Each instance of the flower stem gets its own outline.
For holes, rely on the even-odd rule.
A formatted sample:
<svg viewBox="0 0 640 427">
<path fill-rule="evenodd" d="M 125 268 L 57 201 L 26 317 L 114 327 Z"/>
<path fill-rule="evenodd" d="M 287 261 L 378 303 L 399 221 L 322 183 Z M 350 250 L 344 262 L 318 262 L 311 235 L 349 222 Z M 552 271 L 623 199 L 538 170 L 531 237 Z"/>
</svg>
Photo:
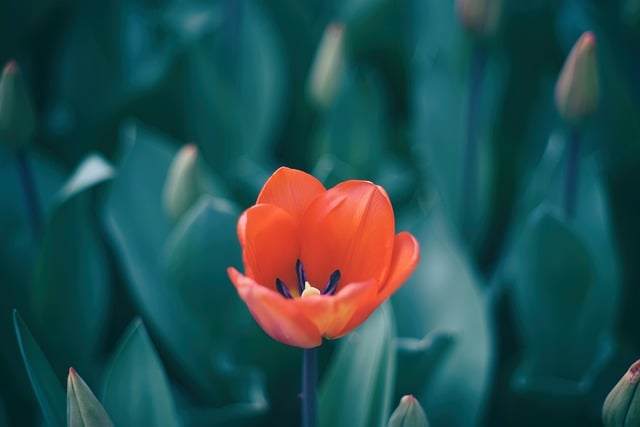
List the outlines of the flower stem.
<svg viewBox="0 0 640 427">
<path fill-rule="evenodd" d="M 468 235 L 473 226 L 473 223 L 476 212 L 473 208 L 476 202 L 477 180 L 477 160 L 478 155 L 477 132 L 477 127 L 481 95 L 481 91 L 486 61 L 486 56 L 484 47 L 477 41 L 472 50 L 472 54 L 470 70 L 469 98 L 466 133 L 466 145 L 463 154 L 464 158 L 463 162 L 463 176 L 460 208 L 461 212 L 463 234 Z"/>
<path fill-rule="evenodd" d="M 25 201 L 28 219 L 33 233 L 34 241 L 39 241 L 41 237 L 41 224 L 42 216 L 34 179 L 34 175 L 30 165 L 28 154 L 25 149 L 19 149 L 16 153 L 16 161 L 19 178 L 22 185 Z"/>
<path fill-rule="evenodd" d="M 303 350 L 302 385 L 302 427 L 317 427 L 318 423 L 317 380 L 317 367 L 318 347 Z"/>
<path fill-rule="evenodd" d="M 576 197 L 578 182 L 578 165 L 580 146 L 580 132 L 576 129 L 572 129 L 570 133 L 567 157 L 564 194 L 564 206 L 565 212 L 568 218 L 573 218 L 575 211 Z"/>
</svg>

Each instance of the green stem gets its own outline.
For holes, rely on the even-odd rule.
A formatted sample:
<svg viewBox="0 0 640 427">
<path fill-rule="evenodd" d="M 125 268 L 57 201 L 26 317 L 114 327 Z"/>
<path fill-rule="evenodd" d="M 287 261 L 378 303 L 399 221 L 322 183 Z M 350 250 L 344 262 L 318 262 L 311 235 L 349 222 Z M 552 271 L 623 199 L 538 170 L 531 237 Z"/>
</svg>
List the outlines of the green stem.
<svg viewBox="0 0 640 427">
<path fill-rule="evenodd" d="M 302 385 L 302 427 L 317 427 L 318 423 L 317 379 L 317 367 L 318 347 L 303 350 Z"/>
<path fill-rule="evenodd" d="M 473 46 L 470 70 L 469 99 L 466 132 L 466 145 L 463 154 L 463 176 L 460 208 L 461 206 L 462 226 L 463 234 L 468 236 L 472 228 L 476 213 L 474 208 L 476 200 L 477 184 L 477 173 L 478 153 L 477 132 L 481 95 L 482 84 L 486 62 L 486 55 L 484 47 L 478 42 Z"/>
<path fill-rule="evenodd" d="M 575 208 L 577 195 L 578 181 L 578 166 L 581 136 L 579 130 L 573 128 L 570 133 L 567 158 L 564 194 L 564 206 L 565 212 L 568 218 L 573 218 L 575 213 Z"/>
</svg>

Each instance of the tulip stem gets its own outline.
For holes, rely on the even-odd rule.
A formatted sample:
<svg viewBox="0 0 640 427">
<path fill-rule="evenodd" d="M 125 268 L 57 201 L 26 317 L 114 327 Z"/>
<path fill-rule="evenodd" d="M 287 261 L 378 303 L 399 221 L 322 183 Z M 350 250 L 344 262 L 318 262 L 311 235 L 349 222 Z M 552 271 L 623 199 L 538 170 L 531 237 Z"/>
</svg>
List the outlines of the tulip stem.
<svg viewBox="0 0 640 427">
<path fill-rule="evenodd" d="M 473 207 L 476 202 L 478 142 L 477 141 L 477 128 L 481 95 L 482 84 L 486 61 L 486 55 L 484 47 L 478 42 L 472 47 L 472 55 L 470 69 L 470 75 L 468 109 L 466 128 L 466 145 L 464 151 L 462 187 L 460 207 L 461 209 L 462 226 L 463 234 L 468 236 L 473 224 L 475 213 Z"/>
<path fill-rule="evenodd" d="M 568 218 L 573 218 L 575 211 L 576 197 L 578 182 L 578 166 L 581 136 L 579 130 L 575 129 L 571 129 L 569 138 L 565 176 L 564 206 L 565 212 Z"/>
<path fill-rule="evenodd" d="M 317 369 L 318 347 L 303 350 L 302 395 L 302 427 L 317 427 L 318 422 L 317 381 Z"/>
<path fill-rule="evenodd" d="M 28 154 L 25 149 L 18 149 L 16 152 L 16 159 L 17 169 L 24 195 L 28 219 L 32 230 L 34 241 L 39 241 L 41 236 L 41 211 L 37 193 L 33 171 L 30 164 Z"/>
</svg>

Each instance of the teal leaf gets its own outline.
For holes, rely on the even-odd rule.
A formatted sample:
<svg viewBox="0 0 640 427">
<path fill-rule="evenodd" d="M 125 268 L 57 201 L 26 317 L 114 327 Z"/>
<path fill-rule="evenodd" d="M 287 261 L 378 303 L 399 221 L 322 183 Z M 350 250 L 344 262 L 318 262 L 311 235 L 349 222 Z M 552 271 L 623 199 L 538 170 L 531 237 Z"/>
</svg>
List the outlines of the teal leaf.
<svg viewBox="0 0 640 427">
<path fill-rule="evenodd" d="M 341 341 L 324 378 L 319 397 L 320 426 L 350 427 L 367 426 L 385 426 L 388 421 L 395 377 L 396 351 L 392 344 L 395 334 L 393 311 L 390 305 L 384 304 L 361 326 Z"/>
<path fill-rule="evenodd" d="M 108 268 L 106 258 L 91 207 L 91 189 L 111 178 L 114 172 L 110 165 L 97 155 L 90 155 L 80 165 L 58 194 L 57 201 L 45 232 L 40 254 L 37 262 L 35 280 L 32 287 L 32 308 L 35 324 L 44 337 L 43 341 L 48 348 L 56 349 L 52 359 L 55 367 L 60 368 L 71 363 L 84 369 L 88 368 L 97 345 L 100 341 L 105 323 L 109 298 Z"/>
<path fill-rule="evenodd" d="M 430 331 L 445 330 L 455 336 L 455 342 L 418 390 L 402 390 L 403 393 L 414 393 L 427 410 L 430 422 L 434 425 L 461 426 L 477 426 L 482 418 L 491 380 L 494 353 L 492 327 L 486 302 L 480 291 L 481 283 L 477 277 L 466 255 L 453 237 L 451 226 L 443 215 L 439 205 L 434 205 L 433 212 L 414 230 L 421 246 L 421 258 L 420 263 L 408 282 L 395 294 L 392 300 L 397 317 L 399 336 L 420 338 Z"/>
<path fill-rule="evenodd" d="M 28 376 L 47 425 L 54 427 L 64 427 L 66 420 L 65 395 L 63 388 L 60 382 L 42 351 L 31 334 L 28 328 L 16 310 L 13 311 L 13 323 L 18 344 Z"/>
<path fill-rule="evenodd" d="M 400 337 L 396 338 L 395 343 L 398 354 L 398 362 L 396 386 L 396 396 L 399 398 L 403 395 L 414 393 L 421 389 L 424 384 L 427 384 L 430 378 L 442 364 L 451 350 L 455 343 L 456 338 L 455 333 L 441 330 L 434 330 L 429 332 L 421 339 L 409 337 Z"/>
<path fill-rule="evenodd" d="M 233 7 L 224 7 L 223 25 L 219 25 L 207 37 L 203 37 L 187 51 L 180 95 L 184 104 L 182 117 L 187 129 L 188 137 L 200 143 L 203 155 L 217 173 L 234 173 L 241 157 L 248 156 L 254 159 L 262 159 L 270 154 L 269 148 L 273 146 L 275 132 L 281 116 L 285 92 L 286 70 L 283 50 L 274 27 L 260 2 L 243 0 L 233 3 Z M 220 141 L 235 141 L 228 144 L 221 144 Z"/>
<path fill-rule="evenodd" d="M 69 372 L 67 387 L 67 427 L 114 427 L 108 415 L 89 387 L 79 375 L 78 375 L 72 367 Z"/>
<path fill-rule="evenodd" d="M 122 135 L 124 152 L 119 164 L 119 174 L 110 187 L 107 195 L 103 220 L 117 256 L 126 276 L 128 287 L 149 328 L 180 368 L 200 390 L 207 390 L 210 396 L 213 382 L 209 376 L 211 341 L 203 325 L 195 321 L 185 304 L 167 282 L 163 269 L 165 243 L 174 224 L 163 209 L 161 196 L 167 170 L 175 152 L 167 139 L 135 124 L 130 124 L 123 129 Z"/>
<path fill-rule="evenodd" d="M 585 392 L 594 374 L 593 367 L 602 363 L 602 359 L 610 351 L 609 332 L 607 322 L 601 322 L 602 311 L 609 309 L 598 291 L 599 284 L 595 263 L 588 248 L 579 234 L 558 212 L 547 205 L 543 205 L 533 212 L 524 229 L 518 248 L 516 275 L 513 290 L 513 308 L 525 346 L 526 353 L 522 364 L 514 379 L 516 386 L 530 390 L 536 389 L 544 393 L 581 394 Z"/>
<path fill-rule="evenodd" d="M 175 408 L 167 376 L 144 326 L 140 320 L 135 320 L 125 333 L 113 357 L 104 379 L 104 391 L 102 400 L 105 408 L 112 418 L 115 425 L 124 426 L 138 426 L 147 425 L 171 427 L 180 425 Z"/>
</svg>

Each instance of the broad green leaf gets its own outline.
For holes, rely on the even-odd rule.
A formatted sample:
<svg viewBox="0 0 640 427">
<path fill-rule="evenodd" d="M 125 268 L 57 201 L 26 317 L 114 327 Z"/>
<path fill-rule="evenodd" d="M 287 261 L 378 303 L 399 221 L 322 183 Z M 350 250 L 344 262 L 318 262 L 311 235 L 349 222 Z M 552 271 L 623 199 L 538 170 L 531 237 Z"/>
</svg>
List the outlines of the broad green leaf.
<svg viewBox="0 0 640 427">
<path fill-rule="evenodd" d="M 416 270 L 408 281 L 394 296 L 392 300 L 397 317 L 398 334 L 403 337 L 423 338 L 429 331 L 445 329 L 455 336 L 455 341 L 443 359 L 433 370 L 418 390 L 402 390 L 402 393 L 414 393 L 426 409 L 432 425 L 463 426 L 477 426 L 482 418 L 490 384 L 494 353 L 492 330 L 488 310 L 484 299 L 480 292 L 480 283 L 465 254 L 452 236 L 451 226 L 445 218 L 439 205 L 434 205 L 433 212 L 414 229 L 421 246 L 421 260 Z"/>
<path fill-rule="evenodd" d="M 79 375 L 78 375 L 72 367 L 69 372 L 67 384 L 67 427 L 114 427 L 108 415 L 89 387 Z"/>
<path fill-rule="evenodd" d="M 395 334 L 393 311 L 390 305 L 384 304 L 361 326 L 341 341 L 323 380 L 319 396 L 319 406 L 320 426 L 350 427 L 365 426 L 385 426 L 388 421 L 395 377 L 396 351 L 392 344 Z"/>
<path fill-rule="evenodd" d="M 418 27 L 416 45 L 412 99 L 413 116 L 412 148 L 419 158 L 421 166 L 438 194 L 445 212 L 453 225 L 460 229 L 467 218 L 464 238 L 475 246 L 484 239 L 488 223 L 494 188 L 501 183 L 493 182 L 494 167 L 490 147 L 492 131 L 489 125 L 495 122 L 497 105 L 500 98 L 504 82 L 501 66 L 488 57 L 480 85 L 481 99 L 479 103 L 477 121 L 475 168 L 467 168 L 465 161 L 467 142 L 467 124 L 469 105 L 471 55 L 468 40 L 456 19 L 454 2 L 422 2 L 415 10 L 415 22 Z M 463 189 L 465 170 L 475 171 L 472 181 L 473 189 L 468 193 Z"/>
<path fill-rule="evenodd" d="M 134 124 L 130 124 L 123 129 L 122 138 L 124 152 L 120 163 L 118 176 L 113 182 L 108 192 L 103 219 L 118 259 L 124 270 L 130 292 L 150 329 L 180 368 L 200 390 L 210 390 L 206 393 L 211 396 L 213 383 L 210 377 L 210 363 L 211 339 L 203 325 L 195 321 L 184 302 L 167 283 L 163 269 L 165 242 L 174 225 L 163 209 L 161 198 L 162 190 L 168 167 L 175 151 L 167 139 Z"/>
<path fill-rule="evenodd" d="M 339 164 L 342 168 L 334 168 L 332 179 L 325 184 L 331 186 L 345 179 L 366 178 L 372 178 L 382 158 L 384 146 L 383 142 L 388 139 L 388 126 L 385 107 L 385 100 L 379 82 L 372 78 L 362 78 L 354 73 L 349 73 L 337 95 L 331 108 L 326 112 L 324 122 L 316 136 L 314 157 L 318 160 L 322 169 L 322 162 L 332 161 Z"/>
<path fill-rule="evenodd" d="M 443 363 L 449 353 L 455 345 L 456 338 L 454 333 L 438 330 L 428 332 L 422 339 L 411 338 L 411 337 L 396 338 L 395 343 L 398 353 L 398 362 L 396 386 L 396 392 L 395 394 L 398 399 L 404 395 L 414 393 L 422 388 L 424 384 L 428 383 L 431 377 Z"/>
<path fill-rule="evenodd" d="M 18 344 L 27 373 L 45 420 L 48 425 L 52 427 L 64 427 L 66 418 L 65 399 L 64 391 L 60 382 L 49 363 L 24 322 L 16 310 L 13 314 L 13 323 Z"/>
<path fill-rule="evenodd" d="M 150 330 L 169 359 L 189 380 L 189 388 L 202 396 L 206 416 L 213 416 L 212 420 L 231 419 L 241 413 L 240 408 L 247 410 L 242 416 L 253 416 L 265 410 L 264 396 L 252 391 L 263 388 L 263 382 L 252 370 L 243 365 L 247 360 L 276 365 L 282 369 L 282 358 L 265 360 L 260 345 L 266 340 L 256 338 L 262 335 L 226 275 L 227 266 L 241 266 L 240 253 L 235 232 L 238 210 L 228 202 L 205 196 L 182 216 L 175 228 L 161 205 L 161 191 L 173 152 L 167 145 L 166 139 L 139 126 L 131 125 L 123 133 L 127 151 L 121 161 L 120 171 L 108 194 L 104 220 L 118 258 L 126 275 L 128 287 Z M 214 414 L 208 410 L 207 405 L 215 405 L 219 410 Z"/>
<path fill-rule="evenodd" d="M 593 367 L 602 364 L 602 359 L 610 349 L 608 323 L 601 321 L 602 311 L 609 309 L 597 290 L 599 285 L 595 262 L 582 238 L 560 214 L 544 204 L 531 214 L 523 232 L 518 248 L 518 261 L 513 292 L 514 315 L 518 321 L 526 352 L 521 367 L 514 380 L 516 385 L 530 391 L 536 389 L 544 393 L 583 394 L 594 375 Z"/>
<path fill-rule="evenodd" d="M 260 2 L 241 0 L 223 8 L 222 25 L 216 27 L 214 32 L 199 40 L 187 51 L 180 95 L 184 105 L 182 118 L 187 128 L 187 135 L 201 144 L 203 156 L 208 160 L 216 172 L 234 174 L 239 162 L 243 156 L 261 160 L 270 155 L 269 147 L 274 143 L 274 132 L 279 122 L 285 93 L 286 68 L 282 49 L 274 28 Z"/>
<path fill-rule="evenodd" d="M 144 326 L 140 320 L 135 320 L 125 333 L 113 357 L 104 379 L 104 391 L 102 400 L 105 408 L 112 418 L 114 425 L 123 426 L 149 425 L 170 427 L 180 425 L 176 411 L 167 376 Z"/>
<path fill-rule="evenodd" d="M 101 158 L 93 154 L 85 159 L 58 194 L 57 203 L 47 226 L 36 268 L 35 280 L 31 289 L 32 307 L 35 325 L 44 338 L 43 342 L 49 348 L 56 349 L 52 356 L 53 363 L 59 370 L 70 364 L 86 369 L 92 364 L 91 359 L 102 336 L 105 324 L 109 299 L 108 271 L 106 258 L 91 207 L 91 189 L 111 178 L 115 171 Z"/>
<path fill-rule="evenodd" d="M 15 334 L 12 322 L 12 309 L 26 310 L 28 302 L 28 291 L 31 283 L 38 250 L 38 240 L 30 226 L 25 206 L 25 199 L 16 164 L 14 153 L 7 150 L 4 145 L 0 143 L 0 220 L 0 312 L 0 343 L 14 343 Z M 33 175 L 39 202 L 45 217 L 49 215 L 57 192 L 65 179 L 61 170 L 47 159 L 32 151 L 28 159 Z M 0 394 L 9 393 L 18 400 L 31 396 L 31 388 L 23 374 L 21 358 L 16 345 L 0 345 L 0 365 L 7 381 L 0 381 Z M 7 399 L 7 408 L 14 407 L 13 399 Z"/>
</svg>

